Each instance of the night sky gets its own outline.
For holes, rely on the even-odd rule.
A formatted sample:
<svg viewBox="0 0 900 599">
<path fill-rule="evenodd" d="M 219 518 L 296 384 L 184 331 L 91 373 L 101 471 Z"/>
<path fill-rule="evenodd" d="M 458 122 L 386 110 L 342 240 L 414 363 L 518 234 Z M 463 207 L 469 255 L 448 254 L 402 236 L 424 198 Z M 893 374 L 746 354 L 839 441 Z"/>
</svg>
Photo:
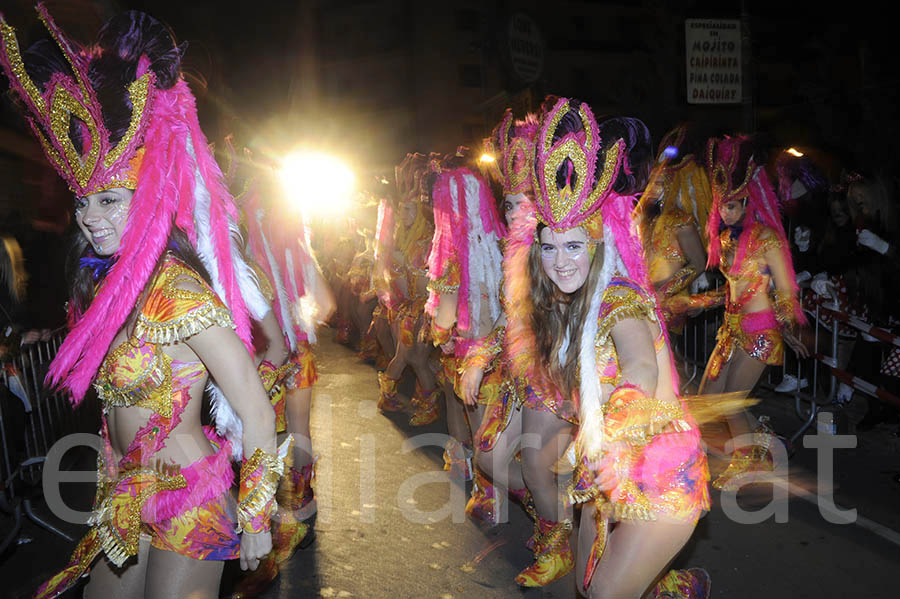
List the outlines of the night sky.
<svg viewBox="0 0 900 599">
<path fill-rule="evenodd" d="M 819 145 L 856 169 L 896 173 L 900 144 L 900 129 L 896 115 L 899 76 L 885 12 L 871 9 L 876 3 L 857 2 L 835 11 L 826 10 L 823 3 L 786 2 L 694 1 L 681 2 L 603 2 L 611 7 L 640 4 L 649 16 L 660 10 L 671 13 L 673 24 L 686 17 L 740 17 L 742 3 L 749 13 L 756 70 L 754 93 L 757 126 L 762 129 L 774 122 L 797 137 Z M 198 98 L 200 119 L 212 141 L 233 133 L 244 144 L 269 143 L 277 146 L 289 138 L 322 135 L 316 123 L 297 118 L 297 99 L 305 84 L 296 71 L 302 44 L 299 3 L 195 0 L 127 1 L 51 0 L 46 3 L 62 27 L 76 39 L 89 40 L 105 18 L 119 10 L 132 8 L 148 12 L 173 27 L 177 40 L 189 42 L 184 68 Z M 19 28 L 22 43 L 42 30 L 28 0 L 5 0 L 3 9 L 9 21 Z M 319 9 L 327 14 L 330 8 L 354 3 L 345 1 L 319 2 Z M 345 32 L 348 37 L 366 35 L 366 23 L 360 22 L 357 29 Z M 635 47 L 652 45 L 654 41 L 646 36 L 635 40 Z M 517 3 L 485 3 L 502 10 Z M 652 131 L 657 139 L 664 131 Z"/>
</svg>

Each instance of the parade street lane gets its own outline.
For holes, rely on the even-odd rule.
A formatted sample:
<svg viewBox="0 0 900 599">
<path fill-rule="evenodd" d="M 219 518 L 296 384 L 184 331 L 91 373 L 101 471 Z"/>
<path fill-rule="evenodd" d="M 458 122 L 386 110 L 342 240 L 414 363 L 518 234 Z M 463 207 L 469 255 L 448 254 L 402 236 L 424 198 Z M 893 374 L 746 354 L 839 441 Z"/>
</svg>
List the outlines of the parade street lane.
<svg viewBox="0 0 900 599">
<path fill-rule="evenodd" d="M 388 598 L 485 598 L 528 597 L 565 598 L 574 596 L 574 576 L 570 574 L 547 588 L 523 592 L 514 582 L 515 575 L 532 561 L 532 553 L 523 546 L 532 533 L 532 523 L 517 505 L 510 508 L 511 523 L 485 533 L 463 516 L 470 485 L 453 484 L 442 469 L 446 427 L 443 416 L 433 425 L 416 428 L 408 426 L 409 413 L 383 414 L 376 409 L 378 386 L 374 367 L 358 362 L 353 351 L 331 342 L 331 330 L 325 330 L 315 351 L 319 377 L 314 393 L 311 423 L 314 452 L 319 455 L 316 479 L 319 512 L 316 525 L 317 539 L 311 547 L 297 552 L 271 588 L 262 597 L 276 599 L 325 597 Z M 399 389 L 406 404 L 413 387 L 410 373 Z"/>
<path fill-rule="evenodd" d="M 516 505 L 509 510 L 510 523 L 486 533 L 461 516 L 466 499 L 441 471 L 444 419 L 420 430 L 407 426 L 408 413 L 383 415 L 375 409 L 378 387 L 374 367 L 358 362 L 351 350 L 330 342 L 331 332 L 325 330 L 316 352 L 321 375 L 315 391 L 312 416 L 313 444 L 320 457 L 317 482 L 320 511 L 315 544 L 297 553 L 264 597 L 270 599 L 327 597 L 394 598 L 495 598 L 518 597 L 575 598 L 574 574 L 543 589 L 521 589 L 512 581 L 516 573 L 530 562 L 531 554 L 523 545 L 532 532 L 530 522 Z M 900 560 L 900 548 L 860 526 L 828 524 L 810 502 L 793 497 L 787 504 L 787 523 L 777 523 L 772 516 L 757 524 L 741 524 L 728 517 L 721 507 L 720 494 L 713 491 L 713 511 L 703 518 L 687 550 L 676 560 L 679 566 L 701 565 L 710 572 L 713 598 L 891 597 L 892 580 Z M 815 457 L 807 450 L 791 461 L 791 483 L 814 487 Z M 737 504 L 749 511 L 766 507 L 772 499 L 771 489 L 741 494 Z M 854 465 L 839 461 L 838 469 L 866 469 L 868 461 Z M 400 391 L 412 392 L 411 376 L 408 372 Z M 425 446 L 407 451 L 411 441 L 421 441 Z M 785 428 L 796 427 L 795 421 L 786 421 Z"/>
</svg>

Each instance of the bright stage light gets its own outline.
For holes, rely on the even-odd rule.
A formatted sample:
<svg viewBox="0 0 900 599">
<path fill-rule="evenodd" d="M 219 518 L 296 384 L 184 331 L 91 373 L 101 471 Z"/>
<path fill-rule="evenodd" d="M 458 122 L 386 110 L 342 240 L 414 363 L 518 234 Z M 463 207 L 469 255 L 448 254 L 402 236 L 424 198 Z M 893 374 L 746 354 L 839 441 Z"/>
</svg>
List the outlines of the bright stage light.
<svg viewBox="0 0 900 599">
<path fill-rule="evenodd" d="M 300 151 L 289 154 L 284 158 L 279 174 L 288 200 L 300 208 L 304 214 L 324 216 L 338 214 L 346 210 L 349 206 L 355 186 L 355 175 L 348 165 L 336 157 L 321 152 L 311 151 Z"/>
<path fill-rule="evenodd" d="M 784 151 L 796 157 L 803 157 L 804 155 L 803 153 L 792 147 L 791 147 Z"/>
<path fill-rule="evenodd" d="M 496 161 L 495 157 L 492 155 L 488 153 L 483 153 L 479 159 L 480 162 L 485 163 L 492 163 Z"/>
</svg>

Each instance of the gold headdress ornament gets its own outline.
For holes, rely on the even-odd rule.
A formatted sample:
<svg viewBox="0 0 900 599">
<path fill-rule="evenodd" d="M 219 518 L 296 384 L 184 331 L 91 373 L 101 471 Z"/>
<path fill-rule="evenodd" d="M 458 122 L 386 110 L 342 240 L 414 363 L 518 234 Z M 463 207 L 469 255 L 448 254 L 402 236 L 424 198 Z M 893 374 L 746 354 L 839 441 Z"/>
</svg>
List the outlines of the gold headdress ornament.
<svg viewBox="0 0 900 599">
<path fill-rule="evenodd" d="M 139 149 L 149 120 L 156 91 L 154 74 L 150 69 L 150 61 L 144 57 L 139 63 L 136 78 L 127 87 L 132 110 L 129 126 L 123 137 L 114 146 L 110 141 L 110 134 L 104 124 L 101 106 L 88 77 L 89 56 L 82 52 L 78 52 L 57 26 L 42 4 L 36 6 L 40 18 L 65 58 L 72 73 L 56 73 L 41 92 L 26 71 L 16 37 L 15 30 L 0 17 L 0 61 L 13 90 L 23 105 L 26 118 L 50 163 L 77 196 L 84 196 L 114 187 L 136 189 L 138 171 L 143 155 Z M 83 139 L 80 152 L 70 135 L 73 129 L 79 131 Z"/>
<path fill-rule="evenodd" d="M 602 236 L 602 223 L 600 219 L 600 208 L 612 190 L 623 161 L 625 146 L 623 139 L 611 141 L 601 139 L 597 122 L 589 106 L 576 100 L 559 98 L 551 109 L 543 112 L 535 144 L 535 157 L 532 179 L 536 200 L 537 219 L 557 232 L 583 226 L 592 237 Z"/>
<path fill-rule="evenodd" d="M 492 177 L 500 181 L 504 195 L 514 195 L 532 189 L 532 173 L 534 158 L 534 140 L 539 126 L 534 115 L 528 115 L 524 121 L 514 121 L 512 109 L 506 109 L 502 119 L 492 132 L 490 137 L 484 140 L 485 152 L 495 160 L 487 165 Z"/>
<path fill-rule="evenodd" d="M 735 200 L 743 199 L 749 197 L 749 185 L 752 177 L 757 168 L 757 165 L 752 154 L 747 160 L 743 181 L 738 185 L 733 185 L 733 178 L 743 150 L 750 148 L 749 139 L 745 136 L 738 136 L 733 138 L 727 137 L 722 140 L 713 138 L 708 141 L 707 148 L 707 163 L 710 170 L 710 184 L 712 189 L 714 202 L 716 206 Z"/>
</svg>

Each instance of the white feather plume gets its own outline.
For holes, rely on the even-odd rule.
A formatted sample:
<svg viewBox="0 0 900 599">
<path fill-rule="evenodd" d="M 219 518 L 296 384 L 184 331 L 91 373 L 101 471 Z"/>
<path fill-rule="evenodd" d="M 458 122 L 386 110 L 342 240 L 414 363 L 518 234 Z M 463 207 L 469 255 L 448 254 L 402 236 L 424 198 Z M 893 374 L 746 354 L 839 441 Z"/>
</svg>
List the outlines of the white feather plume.
<svg viewBox="0 0 900 599">
<path fill-rule="evenodd" d="M 602 455 L 603 441 L 603 427 L 604 423 L 602 409 L 603 399 L 601 386 L 599 380 L 595 343 L 598 330 L 598 318 L 603 295 L 616 272 L 624 272 L 625 268 L 617 251 L 614 238 L 609 228 L 604 225 L 603 265 L 596 285 L 592 292 L 587 320 L 584 324 L 579 349 L 580 399 L 579 403 L 580 419 L 580 426 L 576 443 L 584 456 L 593 462 Z"/>
<path fill-rule="evenodd" d="M 467 228 L 468 234 L 469 306 L 470 321 L 474 327 L 480 322 L 482 293 L 487 296 L 491 322 L 496 322 L 502 310 L 500 302 L 502 279 L 502 256 L 497 235 L 493 232 L 485 233 L 480 208 L 480 195 L 482 182 L 472 174 L 463 174 L 465 199 L 468 218 Z M 453 178 L 450 183 L 450 190 L 456 210 L 457 193 L 456 182 Z"/>
</svg>

